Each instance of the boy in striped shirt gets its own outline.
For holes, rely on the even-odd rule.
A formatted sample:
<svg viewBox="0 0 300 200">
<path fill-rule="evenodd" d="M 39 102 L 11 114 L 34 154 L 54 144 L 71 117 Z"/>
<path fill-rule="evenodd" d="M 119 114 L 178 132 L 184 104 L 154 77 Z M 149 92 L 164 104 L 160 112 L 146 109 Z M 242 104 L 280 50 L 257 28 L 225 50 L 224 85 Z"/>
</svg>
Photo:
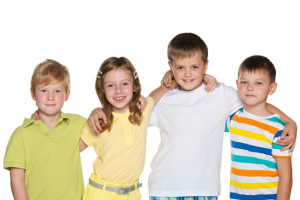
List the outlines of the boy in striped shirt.
<svg viewBox="0 0 300 200">
<path fill-rule="evenodd" d="M 292 175 L 291 152 L 288 150 L 280 151 L 283 146 L 275 144 L 280 137 L 285 124 L 280 119 L 278 114 L 273 115 L 266 109 L 267 97 L 275 92 L 277 85 L 275 81 L 276 71 L 273 64 L 268 58 L 261 56 L 251 56 L 244 60 L 239 67 L 237 85 L 240 97 L 243 101 L 244 107 L 229 117 L 226 127 L 230 133 L 231 137 L 231 167 L 230 190 L 230 199 L 251 200 L 279 199 L 282 200 L 289 199 L 292 186 Z"/>
</svg>

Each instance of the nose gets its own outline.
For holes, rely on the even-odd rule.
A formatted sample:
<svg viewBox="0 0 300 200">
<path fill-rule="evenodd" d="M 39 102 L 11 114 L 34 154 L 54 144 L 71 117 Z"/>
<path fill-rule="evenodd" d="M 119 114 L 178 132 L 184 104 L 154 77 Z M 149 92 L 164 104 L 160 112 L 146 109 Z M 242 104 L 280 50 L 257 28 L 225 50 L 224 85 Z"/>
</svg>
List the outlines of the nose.
<svg viewBox="0 0 300 200">
<path fill-rule="evenodd" d="M 249 91 L 253 91 L 254 88 L 252 84 L 248 84 L 247 87 L 248 92 Z"/>
<path fill-rule="evenodd" d="M 190 77 L 191 75 L 190 70 L 189 69 L 185 69 L 184 74 L 185 77 Z"/>
<path fill-rule="evenodd" d="M 54 100 L 54 96 L 53 92 L 49 92 L 47 97 L 49 101 L 50 100 Z"/>
<path fill-rule="evenodd" d="M 115 93 L 117 94 L 121 93 L 122 89 L 122 87 L 120 86 L 116 86 L 115 89 Z"/>
</svg>

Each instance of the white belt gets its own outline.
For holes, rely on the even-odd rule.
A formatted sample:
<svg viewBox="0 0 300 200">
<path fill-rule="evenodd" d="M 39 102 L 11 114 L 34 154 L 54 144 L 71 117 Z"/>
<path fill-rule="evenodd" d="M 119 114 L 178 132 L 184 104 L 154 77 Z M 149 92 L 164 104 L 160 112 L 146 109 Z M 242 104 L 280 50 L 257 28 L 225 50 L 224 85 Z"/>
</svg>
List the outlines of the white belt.
<svg viewBox="0 0 300 200">
<path fill-rule="evenodd" d="M 142 187 L 142 183 L 138 183 L 135 185 L 128 187 L 125 188 L 115 187 L 108 186 L 104 187 L 104 185 L 100 184 L 95 182 L 90 179 L 89 180 L 89 184 L 94 187 L 100 189 L 108 191 L 114 192 L 118 194 L 127 194 L 141 187 Z"/>
</svg>

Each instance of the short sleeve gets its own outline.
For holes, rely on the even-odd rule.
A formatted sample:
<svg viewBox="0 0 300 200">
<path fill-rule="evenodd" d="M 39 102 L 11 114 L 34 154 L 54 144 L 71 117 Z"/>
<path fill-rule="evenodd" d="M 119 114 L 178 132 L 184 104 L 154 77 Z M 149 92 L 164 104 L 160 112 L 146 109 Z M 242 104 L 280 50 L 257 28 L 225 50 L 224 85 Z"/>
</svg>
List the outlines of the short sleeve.
<svg viewBox="0 0 300 200">
<path fill-rule="evenodd" d="M 85 143 L 85 144 L 89 146 L 93 146 L 95 147 L 97 143 L 97 135 L 92 132 L 89 127 L 88 124 L 86 124 L 83 129 L 82 131 L 81 138 Z"/>
<path fill-rule="evenodd" d="M 289 150 L 281 151 L 279 150 L 281 149 L 285 147 L 286 146 L 276 144 L 277 141 L 280 137 L 283 131 L 284 130 L 278 130 L 273 139 L 272 150 L 272 156 L 280 158 L 284 158 L 287 157 L 287 158 L 292 156 L 292 152 L 289 152 Z"/>
<path fill-rule="evenodd" d="M 143 116 L 146 117 L 147 121 L 148 121 L 149 118 L 153 108 L 154 104 L 154 99 L 153 101 L 152 97 L 148 96 L 150 97 L 147 97 L 147 102 L 148 102 L 143 112 Z"/>
<path fill-rule="evenodd" d="M 237 111 L 239 109 L 243 107 L 243 104 L 239 96 L 239 94 L 237 90 L 231 87 L 225 86 L 226 90 L 226 94 L 225 94 L 227 102 L 226 100 L 226 102 L 229 114 L 227 115 L 230 115 Z"/>
<path fill-rule="evenodd" d="M 153 126 L 157 126 L 158 125 L 157 114 L 156 115 L 157 111 L 157 106 L 154 106 L 154 107 L 151 113 L 148 125 L 148 127 Z"/>
<path fill-rule="evenodd" d="M 14 133 L 12 135 L 9 141 L 7 146 L 5 155 L 4 160 L 3 167 L 6 169 L 13 167 L 19 168 L 26 169 L 25 154 L 24 149 L 23 138 L 21 134 L 20 133 L 21 130 L 20 129 L 16 129 Z"/>
<path fill-rule="evenodd" d="M 231 117 L 228 117 L 225 123 L 225 128 L 224 132 L 229 132 L 230 118 Z"/>
</svg>

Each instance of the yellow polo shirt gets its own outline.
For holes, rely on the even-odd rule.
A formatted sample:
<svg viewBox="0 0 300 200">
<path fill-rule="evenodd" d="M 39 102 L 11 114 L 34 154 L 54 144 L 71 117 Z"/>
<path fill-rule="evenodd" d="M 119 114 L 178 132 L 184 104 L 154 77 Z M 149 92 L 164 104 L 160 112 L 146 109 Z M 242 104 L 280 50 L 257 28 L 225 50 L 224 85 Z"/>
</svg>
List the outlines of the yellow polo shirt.
<svg viewBox="0 0 300 200">
<path fill-rule="evenodd" d="M 7 146 L 4 162 L 4 168 L 7 169 L 13 167 L 25 169 L 25 183 L 28 199 L 33 200 L 64 200 L 78 200 L 82 199 L 84 192 L 84 187 L 82 170 L 79 149 L 79 139 L 83 128 L 86 123 L 86 119 L 78 115 L 61 113 L 61 116 L 53 130 L 51 131 L 40 121 L 25 119 L 23 125 L 17 128 L 12 135 Z"/>
<path fill-rule="evenodd" d="M 92 133 L 87 125 L 84 127 L 81 139 L 89 146 L 93 146 L 98 157 L 94 162 L 94 173 L 101 179 L 115 183 L 124 184 L 132 183 L 138 180 L 143 170 L 145 162 L 146 142 L 146 135 L 149 118 L 154 104 L 153 99 L 149 97 L 147 97 L 148 103 L 143 112 L 143 118 L 142 122 L 139 126 L 131 124 L 128 119 L 129 114 L 129 110 L 124 114 L 113 113 L 114 119 L 110 133 L 108 130 L 98 135 Z"/>
</svg>

